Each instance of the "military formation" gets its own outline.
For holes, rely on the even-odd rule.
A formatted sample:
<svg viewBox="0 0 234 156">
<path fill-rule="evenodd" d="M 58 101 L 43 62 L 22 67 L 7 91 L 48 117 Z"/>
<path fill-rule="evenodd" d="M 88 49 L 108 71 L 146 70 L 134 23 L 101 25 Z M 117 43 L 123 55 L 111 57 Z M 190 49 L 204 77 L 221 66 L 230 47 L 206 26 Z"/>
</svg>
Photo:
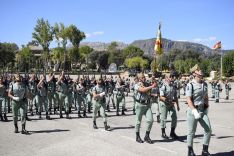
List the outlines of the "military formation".
<svg viewBox="0 0 234 156">
<path fill-rule="evenodd" d="M 174 140 L 180 139 L 175 132 L 177 125 L 177 114 L 180 109 L 178 100 L 181 94 L 180 91 L 183 90 L 183 94 L 187 97 L 187 117 L 188 131 L 187 136 L 188 152 L 188 156 L 194 156 L 193 145 L 193 141 L 198 121 L 204 129 L 204 137 L 202 155 L 206 156 L 210 155 L 208 151 L 209 144 L 212 130 L 207 112 L 209 106 L 208 93 L 208 85 L 203 79 L 203 74 L 198 66 L 194 66 L 191 71 L 191 76 L 187 79 L 182 78 L 174 73 L 167 74 L 159 78 L 152 77 L 147 80 L 144 74 L 137 75 L 131 83 L 130 79 L 122 77 L 104 76 L 97 78 L 94 76 L 78 76 L 74 79 L 62 72 L 57 78 L 53 72 L 49 73 L 48 78 L 43 74 L 39 75 L 37 74 L 23 75 L 17 74 L 13 76 L 0 76 L 0 121 L 8 121 L 7 113 L 13 112 L 14 133 L 19 133 L 18 124 L 18 120 L 21 120 L 22 134 L 30 134 L 26 129 L 26 121 L 30 121 L 30 116 L 36 115 L 40 119 L 52 120 L 51 114 L 57 115 L 61 118 L 71 119 L 70 113 L 76 113 L 78 118 L 86 118 L 87 114 L 92 114 L 93 128 L 98 129 L 96 122 L 97 117 L 102 117 L 105 130 L 110 130 L 110 126 L 107 123 L 108 112 L 112 110 L 116 112 L 116 116 L 125 115 L 126 110 L 126 97 L 132 90 L 133 94 L 132 110 L 130 110 L 135 117 L 136 121 L 135 127 L 136 137 L 136 142 L 141 143 L 145 142 L 152 144 L 153 142 L 150 137 L 150 133 L 154 119 L 152 109 L 156 111 L 156 119 L 161 128 L 161 137 L 166 140 L 170 138 Z M 215 102 L 219 102 L 219 94 L 222 90 L 221 80 L 210 81 L 212 92 L 212 98 L 215 98 Z M 146 131 L 143 141 L 140 135 L 141 122 L 144 115 L 146 118 Z M 227 79 L 224 84 L 227 101 L 229 98 L 229 93 L 232 87 Z M 171 118 L 170 134 L 166 135 L 166 121 L 169 114 Z"/>
</svg>

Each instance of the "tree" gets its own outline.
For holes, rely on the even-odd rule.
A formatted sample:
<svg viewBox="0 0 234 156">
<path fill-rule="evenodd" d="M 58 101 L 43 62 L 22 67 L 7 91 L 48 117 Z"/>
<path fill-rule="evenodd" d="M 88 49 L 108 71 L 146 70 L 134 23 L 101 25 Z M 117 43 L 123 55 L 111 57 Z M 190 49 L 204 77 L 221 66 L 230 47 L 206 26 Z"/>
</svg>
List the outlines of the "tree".
<svg viewBox="0 0 234 156">
<path fill-rule="evenodd" d="M 33 59 L 33 55 L 29 47 L 25 47 L 17 54 L 19 55 L 18 58 L 19 59 L 18 64 L 18 69 L 21 71 L 28 71 L 30 69 L 30 65 Z"/>
<path fill-rule="evenodd" d="M 142 58 L 142 57 L 136 56 L 138 57 L 129 58 L 125 60 L 125 63 L 127 67 L 131 69 L 132 68 L 139 69 L 143 70 L 142 71 L 148 67 L 148 61 Z"/>
<path fill-rule="evenodd" d="M 40 19 L 38 19 L 37 22 L 36 27 L 35 25 L 34 32 L 32 34 L 33 39 L 35 39 L 36 44 L 40 44 L 42 46 L 44 53 L 43 55 L 46 67 L 47 69 L 47 64 L 49 57 L 49 47 L 50 43 L 53 39 L 53 29 L 50 25 L 47 19 L 46 21 L 42 18 Z"/>
<path fill-rule="evenodd" d="M 224 55 L 223 60 L 223 71 L 225 76 L 229 77 L 234 75 L 234 51 L 232 51 Z"/>
<path fill-rule="evenodd" d="M 15 56 L 15 54 L 18 50 L 18 46 L 14 43 L 0 43 L 0 66 L 4 68 L 5 67 L 10 65 L 11 63 L 11 66 L 14 62 Z"/>
<path fill-rule="evenodd" d="M 123 54 L 124 58 L 130 58 L 138 56 L 142 56 L 144 53 L 141 49 L 132 45 L 129 46 L 124 49 L 123 50 Z"/>
<path fill-rule="evenodd" d="M 70 25 L 68 28 L 68 32 L 69 36 L 68 34 L 69 37 L 68 37 L 70 41 L 74 47 L 79 48 L 80 42 L 84 39 L 86 38 L 85 33 L 81 31 L 74 25 Z"/>
<path fill-rule="evenodd" d="M 105 51 L 95 51 L 91 52 L 89 56 L 90 62 L 95 63 L 98 68 L 98 70 L 103 69 L 107 69 L 108 67 L 108 61 L 109 53 L 108 53 Z M 91 66 L 93 66 L 92 64 Z"/>
<path fill-rule="evenodd" d="M 118 51 L 117 50 L 118 45 L 116 41 L 112 42 L 111 43 L 107 48 L 107 51 L 111 53 L 112 52 Z"/>
</svg>

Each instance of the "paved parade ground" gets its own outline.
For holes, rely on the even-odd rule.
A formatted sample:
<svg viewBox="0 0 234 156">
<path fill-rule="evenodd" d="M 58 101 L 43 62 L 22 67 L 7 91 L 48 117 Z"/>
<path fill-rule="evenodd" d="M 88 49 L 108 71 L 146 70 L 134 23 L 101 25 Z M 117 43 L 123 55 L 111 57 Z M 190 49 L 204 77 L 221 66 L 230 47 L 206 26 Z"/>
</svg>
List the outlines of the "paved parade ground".
<svg viewBox="0 0 234 156">
<path fill-rule="evenodd" d="M 71 114 L 72 119 L 60 119 L 58 115 L 51 115 L 52 120 L 46 120 L 43 114 L 43 120 L 38 120 L 38 116 L 28 116 L 33 120 L 26 123 L 26 129 L 30 131 L 30 135 L 15 134 L 12 119 L 12 113 L 8 114 L 8 118 L 11 122 L 0 122 L 0 156 L 85 156 L 187 156 L 187 151 L 186 136 L 187 132 L 186 111 L 187 105 L 184 104 L 185 100 L 185 96 L 181 95 L 180 103 L 181 109 L 178 113 L 178 125 L 176 131 L 180 137 L 180 141 L 164 140 L 161 137 L 161 131 L 159 123 L 156 122 L 156 116 L 154 113 L 154 118 L 155 120 L 150 134 L 151 138 L 154 142 L 154 144 L 150 144 L 146 143 L 140 144 L 135 141 L 135 131 L 134 127 L 135 123 L 135 117 L 132 113 L 132 93 L 126 98 L 127 104 L 127 109 L 126 116 L 116 116 L 115 110 L 111 109 L 111 112 L 107 112 L 108 117 L 107 119 L 108 123 L 111 127 L 110 131 L 105 131 L 101 117 L 97 119 L 97 125 L 100 129 L 94 130 L 92 124 L 91 114 L 87 114 L 89 118 L 77 118 L 77 114 L 73 109 L 73 114 Z M 234 156 L 234 90 L 232 89 L 230 95 L 230 100 L 225 100 L 225 92 L 224 89 L 220 96 L 220 103 L 214 103 L 214 99 L 210 99 L 209 117 L 212 127 L 212 135 L 209 150 L 212 155 L 219 156 Z M 194 150 L 197 155 L 201 154 L 202 148 L 202 142 L 203 130 L 199 123 L 194 141 Z M 144 116 L 143 118 L 141 132 L 142 139 L 144 138 L 146 122 Z M 170 114 L 168 118 L 166 133 L 169 135 L 170 131 Z M 211 94 L 211 89 L 209 84 L 209 97 Z M 234 89 L 234 82 L 231 84 Z M 19 129 L 22 130 L 19 122 Z M 155 112 L 154 107 L 152 112 Z"/>
</svg>

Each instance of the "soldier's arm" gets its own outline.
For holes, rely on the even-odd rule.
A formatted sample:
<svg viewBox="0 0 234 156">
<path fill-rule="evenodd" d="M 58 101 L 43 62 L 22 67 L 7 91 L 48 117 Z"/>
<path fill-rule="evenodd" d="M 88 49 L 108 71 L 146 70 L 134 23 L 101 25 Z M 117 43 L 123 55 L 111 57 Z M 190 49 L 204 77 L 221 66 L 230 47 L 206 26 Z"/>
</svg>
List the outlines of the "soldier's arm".
<svg viewBox="0 0 234 156">
<path fill-rule="evenodd" d="M 155 85 L 155 84 L 150 85 L 152 86 L 146 87 L 142 87 L 140 86 L 138 90 L 138 91 L 143 93 L 147 92 L 156 86 Z"/>
</svg>

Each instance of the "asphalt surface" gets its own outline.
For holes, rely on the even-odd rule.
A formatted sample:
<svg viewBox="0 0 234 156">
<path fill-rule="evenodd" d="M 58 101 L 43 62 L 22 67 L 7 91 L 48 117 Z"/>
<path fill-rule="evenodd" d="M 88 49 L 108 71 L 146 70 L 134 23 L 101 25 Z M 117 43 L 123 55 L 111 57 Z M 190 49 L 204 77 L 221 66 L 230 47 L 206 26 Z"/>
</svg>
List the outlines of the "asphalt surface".
<svg viewBox="0 0 234 156">
<path fill-rule="evenodd" d="M 94 130 L 92 126 L 92 114 L 88 114 L 88 118 L 77 118 L 77 114 L 74 110 L 71 119 L 59 119 L 59 115 L 51 115 L 52 120 L 46 120 L 44 114 L 42 120 L 38 120 L 38 116 L 29 116 L 33 121 L 27 121 L 26 129 L 30 131 L 30 135 L 24 135 L 20 133 L 15 134 L 12 119 L 12 115 L 10 112 L 8 115 L 9 122 L 0 122 L 0 156 L 25 156 L 29 155 L 38 156 L 121 156 L 176 156 L 187 156 L 187 151 L 186 136 L 187 132 L 186 111 L 187 107 L 184 103 L 186 98 L 182 95 L 181 96 L 180 103 L 181 109 L 178 113 L 178 124 L 176 132 L 180 137 L 180 141 L 168 140 L 163 140 L 161 137 L 161 131 L 159 123 L 156 122 L 156 115 L 154 114 L 155 121 L 150 135 L 152 140 L 154 141 L 154 144 L 150 144 L 146 143 L 140 144 L 135 141 L 135 131 L 134 127 L 135 123 L 135 117 L 132 113 L 132 94 L 126 98 L 127 104 L 127 109 L 126 116 L 115 116 L 115 109 L 111 109 L 111 112 L 107 112 L 108 116 L 108 123 L 111 127 L 110 131 L 105 131 L 101 117 L 97 119 L 97 124 L 100 129 Z M 210 99 L 209 117 L 212 125 L 212 135 L 209 150 L 212 155 L 219 156 L 234 156 L 234 89 L 232 89 L 230 95 L 230 100 L 225 100 L 225 92 L 223 91 L 220 96 L 220 103 L 214 103 L 214 99 Z M 202 127 L 198 124 L 196 135 L 194 142 L 194 150 L 197 155 L 201 154 L 202 146 L 203 131 Z M 144 138 L 146 121 L 143 116 L 141 131 L 141 137 Z M 170 115 L 168 115 L 168 119 L 166 132 L 169 136 L 170 130 Z M 20 121 L 19 123 L 19 129 L 21 130 Z M 232 87 L 234 88 L 234 83 L 232 83 Z M 209 88 L 209 96 L 211 92 Z M 154 107 L 152 112 L 155 112 Z"/>
</svg>

